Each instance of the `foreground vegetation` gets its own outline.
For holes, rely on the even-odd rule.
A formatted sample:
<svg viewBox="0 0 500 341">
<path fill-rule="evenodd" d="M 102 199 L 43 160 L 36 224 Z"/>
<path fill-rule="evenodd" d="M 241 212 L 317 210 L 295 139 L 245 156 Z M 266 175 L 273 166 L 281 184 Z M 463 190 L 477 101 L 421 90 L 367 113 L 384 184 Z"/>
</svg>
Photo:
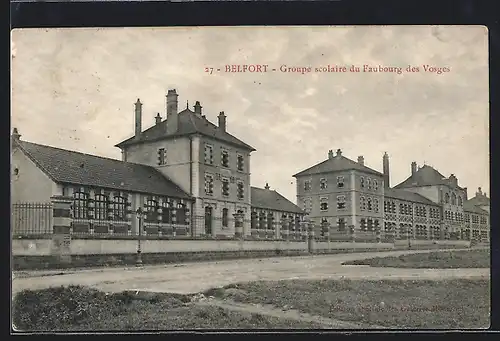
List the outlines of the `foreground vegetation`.
<svg viewBox="0 0 500 341">
<path fill-rule="evenodd" d="M 71 286 L 32 291 L 26 290 L 15 296 L 13 302 L 13 323 L 17 331 L 85 331 L 108 330 L 122 331 L 131 330 L 175 330 L 198 329 L 226 329 L 241 328 L 246 329 L 269 328 L 285 329 L 298 328 L 302 329 L 315 328 L 321 328 L 320 324 L 292 321 L 249 313 L 229 311 L 218 307 L 190 305 L 190 296 L 167 294 L 136 295 L 128 292 L 116 294 L 108 294 L 99 291 L 78 286 Z"/>
<path fill-rule="evenodd" d="M 488 280 L 478 280 L 452 279 L 454 280 L 432 281 L 423 280 L 411 281 L 388 280 L 378 281 L 344 280 L 337 281 L 329 280 L 300 280 L 269 282 L 257 282 L 234 285 L 212 290 L 206 293 L 214 296 L 239 302 L 269 304 L 286 309 L 294 309 L 314 315 L 363 324 L 382 326 L 392 328 L 414 328 L 437 329 L 460 328 L 488 328 L 490 319 L 490 285 Z"/>
<path fill-rule="evenodd" d="M 426 253 L 409 254 L 396 257 L 378 257 L 361 260 L 348 261 L 343 263 L 343 265 L 369 265 L 373 267 L 417 268 L 490 268 L 490 251 L 487 249 L 481 249 L 479 250 L 463 250 L 445 251 Z"/>
</svg>

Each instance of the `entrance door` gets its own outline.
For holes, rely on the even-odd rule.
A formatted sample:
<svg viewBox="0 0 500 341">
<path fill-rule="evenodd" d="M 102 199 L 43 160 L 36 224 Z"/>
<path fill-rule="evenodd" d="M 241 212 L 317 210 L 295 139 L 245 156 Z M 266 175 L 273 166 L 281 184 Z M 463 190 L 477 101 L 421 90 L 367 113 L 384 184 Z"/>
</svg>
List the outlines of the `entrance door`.
<svg viewBox="0 0 500 341">
<path fill-rule="evenodd" d="M 205 234 L 207 235 L 211 235 L 212 233 L 212 222 L 213 208 L 208 206 L 206 207 L 205 208 Z"/>
</svg>

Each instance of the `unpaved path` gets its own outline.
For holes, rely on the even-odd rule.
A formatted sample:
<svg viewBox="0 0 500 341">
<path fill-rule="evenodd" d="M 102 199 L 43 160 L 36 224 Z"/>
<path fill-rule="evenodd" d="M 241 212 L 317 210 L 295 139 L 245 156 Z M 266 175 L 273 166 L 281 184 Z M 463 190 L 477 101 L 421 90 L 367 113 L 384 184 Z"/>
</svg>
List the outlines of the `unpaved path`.
<svg viewBox="0 0 500 341">
<path fill-rule="evenodd" d="M 65 285 L 84 285 L 108 292 L 118 292 L 126 290 L 133 290 L 187 294 L 196 293 L 233 283 L 263 280 L 312 279 L 433 279 L 458 278 L 489 278 L 491 269 L 422 269 L 376 268 L 365 266 L 343 266 L 342 262 L 350 260 L 363 259 L 374 257 L 397 256 L 404 254 L 432 252 L 437 250 L 406 250 L 402 251 L 372 252 L 326 255 L 256 259 L 246 259 L 149 266 L 139 268 L 131 267 L 72 270 L 13 272 L 12 288 L 13 294 L 24 289 L 37 289 Z"/>
</svg>

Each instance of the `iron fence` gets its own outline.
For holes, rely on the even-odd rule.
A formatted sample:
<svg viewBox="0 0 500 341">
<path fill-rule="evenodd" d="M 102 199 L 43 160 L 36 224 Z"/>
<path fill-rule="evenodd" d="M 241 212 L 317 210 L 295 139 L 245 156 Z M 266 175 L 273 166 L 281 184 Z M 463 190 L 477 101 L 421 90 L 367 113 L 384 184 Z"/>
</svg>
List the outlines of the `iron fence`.
<svg viewBox="0 0 500 341">
<path fill-rule="evenodd" d="M 52 213 L 53 209 L 52 203 L 17 203 L 12 204 L 11 219 L 11 231 L 14 236 L 23 235 L 42 235 L 51 234 L 53 230 L 53 217 Z"/>
</svg>

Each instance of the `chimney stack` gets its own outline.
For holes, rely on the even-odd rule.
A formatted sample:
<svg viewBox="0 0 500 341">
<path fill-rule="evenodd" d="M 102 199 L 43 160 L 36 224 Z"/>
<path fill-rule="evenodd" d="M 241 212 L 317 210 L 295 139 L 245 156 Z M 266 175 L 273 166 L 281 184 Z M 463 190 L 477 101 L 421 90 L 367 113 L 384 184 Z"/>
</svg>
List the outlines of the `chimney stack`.
<svg viewBox="0 0 500 341">
<path fill-rule="evenodd" d="M 414 175 L 417 171 L 417 164 L 416 162 L 412 162 L 411 165 L 411 175 Z"/>
<path fill-rule="evenodd" d="M 13 140 L 15 141 L 19 141 L 21 136 L 19 133 L 17 128 L 13 128 L 12 137 Z"/>
<path fill-rule="evenodd" d="M 360 165 L 364 165 L 364 157 L 362 156 L 358 156 L 358 162 Z"/>
<path fill-rule="evenodd" d="M 199 101 L 196 101 L 196 102 L 194 106 L 194 110 L 195 114 L 202 116 L 202 106 L 201 106 Z"/>
<path fill-rule="evenodd" d="M 271 189 L 270 188 L 267 182 L 266 181 L 265 189 L 267 190 Z"/>
<path fill-rule="evenodd" d="M 167 133 L 171 134 L 176 132 L 178 127 L 178 95 L 175 89 L 170 89 L 172 90 L 168 90 L 166 97 L 167 131 Z"/>
<path fill-rule="evenodd" d="M 342 155 L 342 153 L 341 149 L 337 149 L 336 153 L 336 157 L 337 155 L 338 157 Z"/>
<path fill-rule="evenodd" d="M 383 169 L 384 187 L 386 189 L 390 188 L 390 175 L 389 160 L 390 159 L 386 151 L 383 156 Z"/>
<path fill-rule="evenodd" d="M 162 119 L 161 118 L 160 114 L 158 112 L 157 115 L 155 118 L 155 123 L 156 125 L 160 124 Z"/>
<path fill-rule="evenodd" d="M 333 150 L 329 150 L 328 153 L 328 159 L 332 159 L 333 157 Z"/>
<path fill-rule="evenodd" d="M 142 131 L 142 103 L 141 103 L 139 98 L 138 98 L 136 103 L 135 104 L 135 138 L 138 139 L 140 138 Z"/>
<path fill-rule="evenodd" d="M 218 124 L 219 128 L 223 131 L 226 131 L 226 117 L 224 113 L 224 111 L 221 111 L 218 117 Z"/>
</svg>

